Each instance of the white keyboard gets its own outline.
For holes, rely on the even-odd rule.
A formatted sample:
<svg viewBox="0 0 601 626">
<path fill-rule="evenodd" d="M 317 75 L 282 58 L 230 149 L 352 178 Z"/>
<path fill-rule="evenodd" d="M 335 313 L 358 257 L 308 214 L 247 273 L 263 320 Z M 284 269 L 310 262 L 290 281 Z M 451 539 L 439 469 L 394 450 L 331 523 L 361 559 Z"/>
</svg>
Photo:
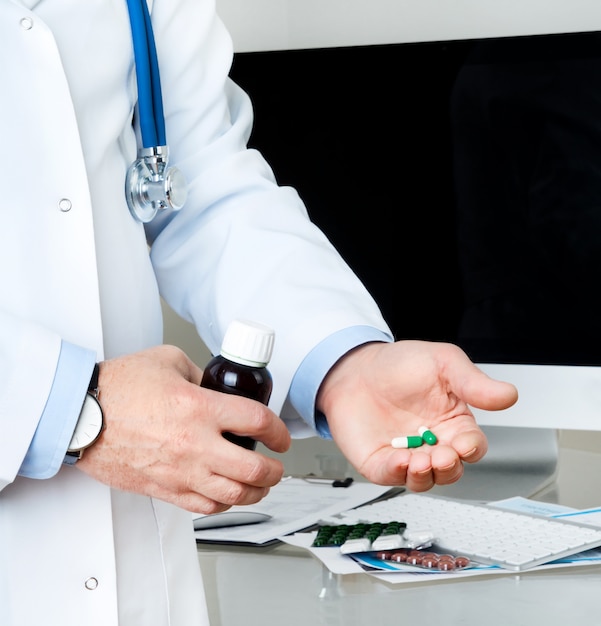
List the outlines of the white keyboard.
<svg viewBox="0 0 601 626">
<path fill-rule="evenodd" d="M 514 571 L 524 570 L 589 549 L 601 546 L 601 528 L 562 519 L 500 509 L 492 506 L 439 496 L 409 493 L 344 512 L 336 516 L 336 524 L 356 524 L 360 522 L 385 522 L 395 520 L 407 523 L 407 531 L 430 531 L 434 537 L 433 546 L 436 550 L 464 556 L 477 563 L 495 565 Z"/>
</svg>

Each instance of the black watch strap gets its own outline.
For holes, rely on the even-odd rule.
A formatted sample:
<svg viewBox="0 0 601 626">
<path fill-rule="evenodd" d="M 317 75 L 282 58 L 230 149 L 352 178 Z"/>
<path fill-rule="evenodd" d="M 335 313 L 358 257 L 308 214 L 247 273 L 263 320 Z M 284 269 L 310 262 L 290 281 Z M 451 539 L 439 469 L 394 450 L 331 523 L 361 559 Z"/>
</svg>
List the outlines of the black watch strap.
<svg viewBox="0 0 601 626">
<path fill-rule="evenodd" d="M 98 396 L 98 392 L 99 370 L 99 364 L 95 363 L 90 381 L 88 388 L 88 392 L 93 394 L 96 398 Z"/>
</svg>

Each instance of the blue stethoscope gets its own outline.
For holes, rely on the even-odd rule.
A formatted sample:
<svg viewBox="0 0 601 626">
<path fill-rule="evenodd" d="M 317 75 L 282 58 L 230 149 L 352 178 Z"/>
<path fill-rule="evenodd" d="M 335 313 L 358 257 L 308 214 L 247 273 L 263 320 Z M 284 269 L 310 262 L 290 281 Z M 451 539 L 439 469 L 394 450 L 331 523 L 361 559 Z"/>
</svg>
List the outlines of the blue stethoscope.
<svg viewBox="0 0 601 626">
<path fill-rule="evenodd" d="M 127 0 L 133 40 L 136 77 L 138 89 L 138 109 L 142 142 L 142 146 L 138 151 L 138 157 L 128 170 L 126 178 L 126 197 L 129 209 L 135 219 L 143 223 L 148 223 L 157 215 L 158 211 L 166 209 L 179 210 L 184 205 L 187 195 L 187 183 L 182 173 L 176 167 L 168 167 L 169 151 L 167 146 L 160 80 L 156 48 L 147 4 L 145 0 Z"/>
</svg>

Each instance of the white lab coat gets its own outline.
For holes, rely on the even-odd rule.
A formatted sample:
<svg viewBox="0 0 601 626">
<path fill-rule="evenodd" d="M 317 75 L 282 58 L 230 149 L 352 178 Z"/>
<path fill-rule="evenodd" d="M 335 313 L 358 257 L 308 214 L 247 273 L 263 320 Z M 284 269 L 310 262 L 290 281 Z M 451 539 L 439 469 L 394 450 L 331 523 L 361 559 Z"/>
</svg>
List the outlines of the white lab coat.
<svg viewBox="0 0 601 626">
<path fill-rule="evenodd" d="M 244 149 L 252 119 L 248 100 L 226 80 L 232 45 L 216 16 L 213 0 L 155 0 L 152 6 L 172 162 L 183 170 L 190 183 L 187 206 L 170 222 L 154 223 L 148 234 L 153 248 L 149 257 L 144 229 L 128 213 L 123 192 L 126 169 L 137 154 L 131 122 L 136 95 L 130 30 L 125 0 L 6 0 L 0 3 L 0 182 L 2 186 L 0 244 L 0 625 L 5 626 L 63 626 L 74 619 L 87 626 L 197 626 L 206 623 L 203 592 L 188 514 L 162 502 L 114 491 L 67 466 L 45 481 L 16 476 L 51 388 L 62 339 L 96 350 L 101 360 L 162 342 L 159 291 L 181 316 L 195 323 L 208 348 L 216 352 L 229 320 L 240 315 L 270 325 L 276 329 L 276 347 L 270 368 L 275 379 L 271 405 L 286 420 L 294 436 L 312 434 L 285 400 L 290 381 L 302 358 L 325 336 L 349 325 L 366 324 L 387 330 L 376 306 L 325 239 L 307 220 L 305 209 L 293 190 L 276 188 L 270 169 L 256 153 Z"/>
</svg>

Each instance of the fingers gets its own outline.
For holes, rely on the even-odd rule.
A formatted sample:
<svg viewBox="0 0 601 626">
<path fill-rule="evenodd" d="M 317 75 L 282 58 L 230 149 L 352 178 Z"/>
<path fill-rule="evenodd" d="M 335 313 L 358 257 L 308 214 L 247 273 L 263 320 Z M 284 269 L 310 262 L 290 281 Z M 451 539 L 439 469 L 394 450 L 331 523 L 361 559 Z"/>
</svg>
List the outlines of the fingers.
<svg viewBox="0 0 601 626">
<path fill-rule="evenodd" d="M 232 503 L 224 503 L 221 498 L 213 499 L 208 494 L 191 491 L 186 491 L 177 494 L 168 489 L 161 491 L 160 489 L 152 496 L 194 513 L 211 514 L 222 512 L 228 510 L 231 506 L 238 505 L 249 505 L 257 503 L 265 497 L 269 492 L 269 488 L 246 488 L 244 497 L 232 498 Z"/>
<path fill-rule="evenodd" d="M 427 491 L 436 485 L 448 485 L 456 482 L 463 476 L 464 470 L 463 463 L 469 460 L 462 457 L 454 447 L 444 444 L 438 444 L 427 449 L 394 449 L 388 446 L 378 451 L 361 470 L 361 473 L 374 483 L 388 485 L 405 485 L 411 490 L 417 492 Z M 485 453 L 478 449 L 475 453 L 473 444 L 470 451 L 472 455 L 480 457 Z M 468 437 L 464 447 L 469 448 L 471 443 Z"/>
<path fill-rule="evenodd" d="M 201 393 L 206 395 L 207 406 L 211 408 L 206 412 L 213 416 L 214 420 L 218 421 L 222 432 L 228 432 L 245 437 L 249 437 L 262 443 L 272 451 L 282 453 L 289 449 L 291 442 L 290 434 L 283 421 L 267 408 L 258 402 L 237 396 L 228 395 L 226 403 L 223 393 L 210 390 L 202 389 Z"/>
<path fill-rule="evenodd" d="M 234 505 L 248 505 L 257 503 L 269 493 L 270 487 L 279 483 L 283 474 L 283 467 L 277 462 L 269 467 L 262 467 L 258 473 L 260 478 L 242 475 L 242 470 L 233 476 L 225 474 L 216 473 L 208 478 L 201 477 L 198 481 L 189 481 L 188 490 L 184 490 L 174 499 L 174 503 L 188 510 L 201 513 L 210 514 L 223 511 Z M 254 457 L 259 455 L 253 452 Z"/>
<path fill-rule="evenodd" d="M 220 476 L 215 476 L 212 484 L 199 486 L 198 491 L 193 489 L 182 489 L 178 491 L 173 489 L 173 483 L 165 486 L 161 485 L 154 485 L 146 495 L 168 502 L 186 510 L 197 513 L 210 514 L 222 512 L 235 505 L 249 505 L 257 503 L 269 493 L 269 487 L 254 487 L 226 479 Z"/>
<path fill-rule="evenodd" d="M 173 475 L 167 476 L 164 481 L 165 491 L 163 498 L 191 511 L 208 514 L 223 511 L 233 505 L 247 505 L 257 503 L 268 494 L 271 487 L 279 483 L 284 471 L 282 463 L 278 460 L 266 457 L 256 452 L 243 449 L 228 441 L 219 442 L 214 446 L 218 449 L 209 470 L 206 465 L 198 463 L 198 470 L 190 474 L 179 492 L 173 494 L 173 485 L 177 484 Z M 225 449 L 226 453 L 221 452 Z"/>
<path fill-rule="evenodd" d="M 223 442 L 217 442 L 215 448 L 219 447 L 212 460 L 209 473 L 204 467 L 199 466 L 199 470 L 191 474 L 188 482 L 192 489 L 201 482 L 211 481 L 211 497 L 219 497 L 220 501 L 230 504 L 241 504 L 240 499 L 247 496 L 239 491 L 241 487 L 268 488 L 275 485 L 281 480 L 284 470 L 281 461 L 263 455 L 257 452 L 241 448 L 237 445 L 224 439 Z"/>
<path fill-rule="evenodd" d="M 456 450 L 459 457 L 463 462 L 474 463 L 478 461 L 484 457 L 488 449 L 488 443 L 486 437 L 479 428 L 478 430 L 468 430 L 461 432 L 455 436 L 452 442 L 452 446 Z"/>
<path fill-rule="evenodd" d="M 138 452 L 134 450 L 118 464 L 98 458 L 99 452 L 93 449 L 78 462 L 79 469 L 116 488 L 157 498 L 195 512 L 208 514 L 225 510 L 233 505 L 244 505 L 259 502 L 269 491 L 270 487 L 278 484 L 283 474 L 283 466 L 280 461 L 239 447 L 218 434 L 192 454 L 182 446 L 168 450 L 163 448 L 161 454 L 150 457 L 147 451 Z"/>
<path fill-rule="evenodd" d="M 457 482 L 464 474 L 464 463 L 473 463 L 481 459 L 487 451 L 487 442 L 486 438 L 480 429 L 476 429 L 462 431 L 454 437 L 450 445 L 444 443 L 440 443 L 428 448 L 429 455 L 420 451 L 416 451 L 410 460 L 407 475 L 407 486 L 414 491 L 425 491 L 436 485 L 447 485 Z"/>
</svg>

